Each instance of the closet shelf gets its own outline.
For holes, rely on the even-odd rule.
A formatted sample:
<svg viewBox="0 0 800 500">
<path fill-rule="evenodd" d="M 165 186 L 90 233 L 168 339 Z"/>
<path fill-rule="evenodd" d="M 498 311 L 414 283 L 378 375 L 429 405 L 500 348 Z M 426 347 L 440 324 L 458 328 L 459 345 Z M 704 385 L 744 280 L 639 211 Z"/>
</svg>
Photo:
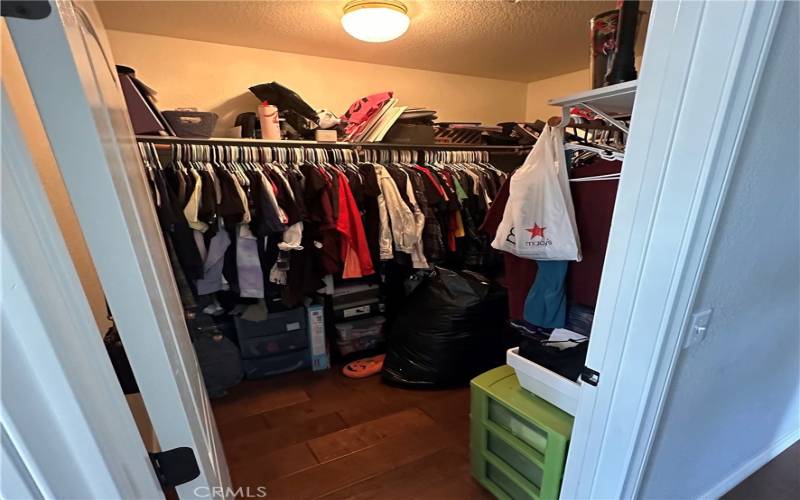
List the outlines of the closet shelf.
<svg viewBox="0 0 800 500">
<path fill-rule="evenodd" d="M 564 97 L 549 100 L 547 104 L 568 108 L 573 106 L 588 105 L 612 116 L 626 116 L 630 115 L 632 111 L 637 89 L 637 80 L 631 81 L 574 94 Z"/>
<path fill-rule="evenodd" d="M 495 153 L 524 153 L 530 150 L 531 146 L 503 146 L 481 145 L 441 144 L 424 145 L 416 144 L 361 143 L 304 141 L 292 140 L 268 140 L 237 138 L 211 138 L 207 139 L 185 138 L 170 136 L 156 136 L 136 135 L 137 141 L 159 144 L 188 144 L 211 145 L 246 146 L 289 147 L 325 148 L 384 149 L 402 150 L 487 151 Z"/>
</svg>

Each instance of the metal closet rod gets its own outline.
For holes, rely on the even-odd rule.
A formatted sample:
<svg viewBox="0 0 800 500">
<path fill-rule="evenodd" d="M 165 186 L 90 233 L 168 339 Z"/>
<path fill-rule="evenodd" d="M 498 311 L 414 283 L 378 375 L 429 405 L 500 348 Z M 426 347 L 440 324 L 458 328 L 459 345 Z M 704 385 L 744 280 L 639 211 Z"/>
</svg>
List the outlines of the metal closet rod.
<svg viewBox="0 0 800 500">
<path fill-rule="evenodd" d="M 430 145 L 410 144 L 366 143 L 325 142 L 288 140 L 279 140 L 281 141 L 238 138 L 213 138 L 207 139 L 183 138 L 171 136 L 154 136 L 136 135 L 137 141 L 152 143 L 157 145 L 188 144 L 211 145 L 244 146 L 256 147 L 260 146 L 294 148 L 307 147 L 311 148 L 344 149 L 422 150 L 465 151 L 485 151 L 495 154 L 523 154 L 528 152 L 532 146 L 503 146 L 481 145 L 437 144 Z"/>
</svg>

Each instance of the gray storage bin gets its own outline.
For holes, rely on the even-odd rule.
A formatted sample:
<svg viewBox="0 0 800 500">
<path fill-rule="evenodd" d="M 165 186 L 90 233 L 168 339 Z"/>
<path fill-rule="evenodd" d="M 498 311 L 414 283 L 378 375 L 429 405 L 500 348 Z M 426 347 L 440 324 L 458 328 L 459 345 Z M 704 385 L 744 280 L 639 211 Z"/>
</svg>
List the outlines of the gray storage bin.
<svg viewBox="0 0 800 500">
<path fill-rule="evenodd" d="M 284 354 L 259 358 L 245 359 L 242 362 L 246 378 L 251 379 L 259 379 L 290 372 L 310 367 L 311 362 L 309 349 L 291 352 Z"/>
<path fill-rule="evenodd" d="M 211 112 L 204 112 L 193 110 L 177 110 L 163 111 L 163 115 L 178 137 L 189 138 L 209 138 L 213 135 L 213 131 L 218 118 L 218 114 Z"/>
<path fill-rule="evenodd" d="M 266 356 L 271 356 L 301 349 L 307 348 L 309 344 L 306 328 L 292 332 L 268 336 L 245 338 L 240 341 L 241 358 L 256 358 Z"/>
<path fill-rule="evenodd" d="M 237 316 L 234 319 L 238 337 L 241 345 L 244 339 L 263 336 L 297 332 L 299 331 L 306 332 L 306 318 L 305 309 L 301 307 L 292 310 L 280 312 L 270 312 L 266 320 L 260 321 L 249 321 Z"/>
</svg>

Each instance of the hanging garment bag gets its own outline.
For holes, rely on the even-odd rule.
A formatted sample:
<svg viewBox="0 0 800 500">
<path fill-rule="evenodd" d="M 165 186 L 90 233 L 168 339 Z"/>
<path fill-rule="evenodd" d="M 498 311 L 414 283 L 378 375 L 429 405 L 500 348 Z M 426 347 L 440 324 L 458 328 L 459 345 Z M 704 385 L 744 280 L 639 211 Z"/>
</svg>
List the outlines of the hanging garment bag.
<svg viewBox="0 0 800 500">
<path fill-rule="evenodd" d="M 568 181 L 562 129 L 547 126 L 523 165 L 514 174 L 511 180 L 509 198 L 492 247 L 525 258 L 536 260 L 581 260 L 580 245 Z"/>
</svg>

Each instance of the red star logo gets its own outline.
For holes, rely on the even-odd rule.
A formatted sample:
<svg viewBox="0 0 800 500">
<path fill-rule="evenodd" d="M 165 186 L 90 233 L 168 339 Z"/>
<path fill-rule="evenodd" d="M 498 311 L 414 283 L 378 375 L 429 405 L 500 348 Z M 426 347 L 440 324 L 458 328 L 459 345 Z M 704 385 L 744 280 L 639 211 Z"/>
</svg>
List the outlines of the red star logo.
<svg viewBox="0 0 800 500">
<path fill-rule="evenodd" d="M 525 229 L 530 233 L 530 239 L 532 239 L 537 236 L 544 238 L 544 230 L 547 228 L 538 226 L 539 225 L 535 223 L 533 227 Z"/>
</svg>

